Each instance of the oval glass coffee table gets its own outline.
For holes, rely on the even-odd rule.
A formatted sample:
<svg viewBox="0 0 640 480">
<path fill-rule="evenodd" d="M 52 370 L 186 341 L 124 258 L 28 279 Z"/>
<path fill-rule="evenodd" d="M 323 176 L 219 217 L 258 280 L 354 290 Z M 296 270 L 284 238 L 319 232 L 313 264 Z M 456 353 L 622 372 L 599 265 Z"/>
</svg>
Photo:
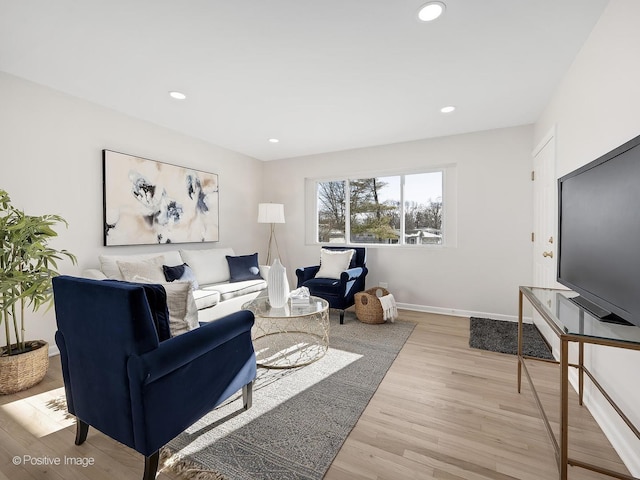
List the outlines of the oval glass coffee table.
<svg viewBox="0 0 640 480">
<path fill-rule="evenodd" d="M 318 297 L 310 296 L 308 304 L 298 305 L 292 305 L 290 299 L 283 308 L 273 308 L 269 303 L 267 295 L 258 297 L 242 306 L 244 310 L 249 310 L 255 315 L 255 322 L 251 332 L 258 365 L 267 368 L 292 368 L 307 365 L 323 357 L 328 349 L 329 343 L 329 306 L 327 301 Z"/>
</svg>

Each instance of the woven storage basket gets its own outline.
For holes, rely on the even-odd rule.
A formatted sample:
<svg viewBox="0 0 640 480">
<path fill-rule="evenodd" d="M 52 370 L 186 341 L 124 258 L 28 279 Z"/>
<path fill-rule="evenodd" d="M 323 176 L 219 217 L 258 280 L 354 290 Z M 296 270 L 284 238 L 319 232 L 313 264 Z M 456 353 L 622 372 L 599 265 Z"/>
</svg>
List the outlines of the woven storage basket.
<svg viewBox="0 0 640 480">
<path fill-rule="evenodd" d="M 385 322 L 383 311 L 381 304 L 376 294 L 378 291 L 381 297 L 389 294 L 389 291 L 381 287 L 374 287 L 361 292 L 356 293 L 354 297 L 355 301 L 355 309 L 357 318 L 363 323 L 374 324 L 380 324 Z"/>
<path fill-rule="evenodd" d="M 28 352 L 9 356 L 0 356 L 0 394 L 12 394 L 29 388 L 42 381 L 48 369 L 49 363 L 49 354 L 48 343 L 43 341 L 32 341 L 27 343 L 34 345 L 34 349 Z M 35 345 L 40 345 L 36 349 Z"/>
</svg>

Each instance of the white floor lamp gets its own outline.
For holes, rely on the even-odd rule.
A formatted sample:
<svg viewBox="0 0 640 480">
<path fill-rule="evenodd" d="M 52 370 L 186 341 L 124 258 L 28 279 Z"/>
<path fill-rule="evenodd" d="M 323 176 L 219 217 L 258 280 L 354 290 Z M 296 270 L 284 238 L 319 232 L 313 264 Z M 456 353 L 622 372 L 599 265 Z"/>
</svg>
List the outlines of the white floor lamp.
<svg viewBox="0 0 640 480">
<path fill-rule="evenodd" d="M 284 210 L 284 204 L 264 203 L 260 203 L 259 206 L 258 219 L 258 223 L 270 223 L 270 235 L 267 253 L 266 265 L 271 265 L 271 255 L 272 243 L 275 243 L 277 254 L 277 258 L 280 258 L 279 250 L 275 233 L 275 223 L 285 223 Z"/>
</svg>

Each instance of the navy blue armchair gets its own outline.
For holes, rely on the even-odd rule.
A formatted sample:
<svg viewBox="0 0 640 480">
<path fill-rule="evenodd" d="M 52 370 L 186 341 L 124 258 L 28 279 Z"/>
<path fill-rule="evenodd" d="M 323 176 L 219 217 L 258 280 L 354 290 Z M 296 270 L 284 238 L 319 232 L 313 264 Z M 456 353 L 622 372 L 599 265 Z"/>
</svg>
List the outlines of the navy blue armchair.
<svg viewBox="0 0 640 480">
<path fill-rule="evenodd" d="M 252 386 L 256 375 L 256 361 L 250 332 L 255 318 L 250 311 L 237 312 L 178 336 L 159 341 L 157 319 L 166 313 L 166 297 L 159 303 L 144 285 L 124 282 L 101 281 L 65 276 L 53 278 L 54 300 L 58 330 L 55 337 L 60 353 L 68 411 L 77 417 L 76 444 L 80 445 L 87 439 L 89 425 L 145 456 L 144 479 L 150 480 L 156 477 L 160 448 L 230 396 L 242 389 L 244 409 L 251 407 Z M 159 310 L 149 307 L 161 305 Z"/>
<path fill-rule="evenodd" d="M 321 278 L 315 278 L 321 266 L 317 265 L 296 269 L 297 288 L 304 286 L 308 288 L 311 295 L 325 299 L 331 308 L 340 310 L 340 323 L 344 324 L 344 310 L 355 304 L 354 295 L 365 289 L 365 278 L 368 272 L 366 265 L 366 248 L 358 247 L 327 247 L 322 248 L 339 251 L 351 249 L 355 251 L 348 269 L 342 272 L 339 279 Z"/>
</svg>

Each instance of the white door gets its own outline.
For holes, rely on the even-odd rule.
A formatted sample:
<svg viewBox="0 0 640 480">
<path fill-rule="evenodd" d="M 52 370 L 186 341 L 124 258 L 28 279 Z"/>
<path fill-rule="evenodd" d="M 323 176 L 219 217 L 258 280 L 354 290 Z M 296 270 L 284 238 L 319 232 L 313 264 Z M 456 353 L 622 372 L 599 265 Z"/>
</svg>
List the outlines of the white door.
<svg viewBox="0 0 640 480">
<path fill-rule="evenodd" d="M 562 286 L 556 282 L 557 252 L 557 183 L 555 171 L 555 135 L 553 129 L 543 140 L 533 153 L 533 279 L 533 287 L 558 288 Z M 559 342 L 557 337 L 537 312 L 533 311 L 532 320 L 551 346 L 556 359 L 559 358 Z"/>
<path fill-rule="evenodd" d="M 533 286 L 540 287 L 555 288 L 559 286 L 556 281 L 557 251 L 557 181 L 555 171 L 555 137 L 552 131 L 545 138 L 534 152 L 533 167 L 533 222 Z"/>
</svg>

